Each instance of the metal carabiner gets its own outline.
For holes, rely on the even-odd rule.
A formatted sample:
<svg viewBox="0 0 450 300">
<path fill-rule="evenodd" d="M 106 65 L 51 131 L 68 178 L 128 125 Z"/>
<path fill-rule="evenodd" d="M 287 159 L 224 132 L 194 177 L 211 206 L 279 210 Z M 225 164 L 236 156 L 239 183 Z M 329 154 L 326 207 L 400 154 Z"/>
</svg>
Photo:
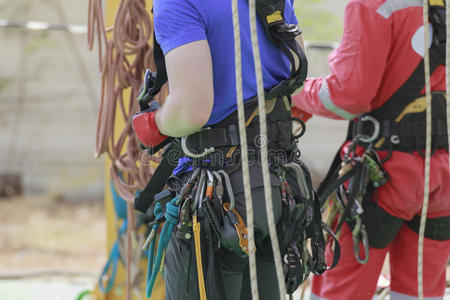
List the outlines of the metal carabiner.
<svg viewBox="0 0 450 300">
<path fill-rule="evenodd" d="M 193 173 L 189 179 L 184 185 L 181 190 L 178 196 L 178 200 L 176 201 L 176 205 L 180 205 L 179 204 L 187 194 L 191 192 L 193 183 L 196 179 L 198 176 L 200 172 L 200 168 L 196 168 Z"/>
<path fill-rule="evenodd" d="M 231 183 L 231 181 L 228 174 L 223 170 L 219 170 L 218 173 L 222 174 L 224 176 L 225 180 L 226 187 L 228 195 L 230 201 L 230 205 L 229 209 L 232 211 L 234 209 L 235 205 L 235 200 L 233 191 Z"/>
<path fill-rule="evenodd" d="M 293 170 L 296 174 L 297 184 L 300 190 L 300 191 L 308 200 L 311 199 L 311 191 L 308 187 L 307 180 L 305 175 L 300 165 L 294 162 L 292 162 L 282 165 L 285 168 Z"/>
<path fill-rule="evenodd" d="M 187 138 L 190 136 L 186 136 L 181 138 L 181 143 L 182 149 L 185 155 L 192 158 L 200 158 L 205 156 L 215 151 L 215 147 L 205 148 L 203 152 L 198 154 L 197 153 L 193 153 L 188 149 L 187 144 Z M 201 129 L 199 132 L 206 130 L 210 130 L 210 127 L 208 127 Z"/>
<path fill-rule="evenodd" d="M 365 143 L 371 143 L 377 139 L 379 135 L 380 131 L 380 126 L 379 121 L 374 118 L 374 117 L 367 115 L 360 118 L 360 121 L 364 122 L 368 121 L 373 123 L 374 127 L 374 131 L 372 135 L 373 136 L 362 136 L 358 139 L 361 141 Z"/>
<path fill-rule="evenodd" d="M 365 226 L 362 223 L 361 217 L 359 217 L 358 219 L 357 217 L 355 228 L 352 233 L 353 239 L 353 243 L 355 258 L 360 264 L 365 264 L 368 262 L 369 258 L 369 245 L 367 231 L 365 230 Z M 364 258 L 360 258 L 360 244 L 361 242 L 364 250 Z"/>
<path fill-rule="evenodd" d="M 197 183 L 197 188 L 198 186 L 195 196 L 194 201 L 192 205 L 192 209 L 193 211 L 197 210 L 198 209 L 196 208 L 201 206 L 201 199 L 203 198 L 203 194 L 205 187 L 206 177 L 205 170 L 202 169 L 201 172 L 199 181 Z"/>
</svg>

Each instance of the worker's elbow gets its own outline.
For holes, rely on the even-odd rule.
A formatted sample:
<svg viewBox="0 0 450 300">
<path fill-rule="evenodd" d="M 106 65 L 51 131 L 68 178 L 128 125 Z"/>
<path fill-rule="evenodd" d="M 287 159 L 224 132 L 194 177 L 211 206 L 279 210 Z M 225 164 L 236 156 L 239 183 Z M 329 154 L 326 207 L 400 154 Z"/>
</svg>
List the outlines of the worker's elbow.
<svg viewBox="0 0 450 300">
<path fill-rule="evenodd" d="M 206 125 L 210 117 L 212 109 L 212 103 L 210 106 L 208 102 L 203 102 L 200 104 L 193 101 L 185 102 L 195 104 L 182 108 L 180 116 L 180 120 L 178 120 L 180 126 L 185 128 L 185 130 L 191 133 L 198 131 Z"/>
<path fill-rule="evenodd" d="M 213 107 L 214 100 L 213 99 L 213 95 L 204 94 L 194 99 L 190 99 L 187 103 L 191 104 L 183 111 L 187 112 L 185 114 L 186 122 L 190 123 L 190 125 L 199 129 L 206 125 L 210 117 Z"/>
<path fill-rule="evenodd" d="M 185 114 L 183 120 L 179 123 L 185 124 L 186 128 L 190 128 L 193 132 L 197 131 L 204 127 L 209 119 L 209 115 L 200 114 L 196 113 L 198 114 L 192 114 L 186 115 Z"/>
</svg>

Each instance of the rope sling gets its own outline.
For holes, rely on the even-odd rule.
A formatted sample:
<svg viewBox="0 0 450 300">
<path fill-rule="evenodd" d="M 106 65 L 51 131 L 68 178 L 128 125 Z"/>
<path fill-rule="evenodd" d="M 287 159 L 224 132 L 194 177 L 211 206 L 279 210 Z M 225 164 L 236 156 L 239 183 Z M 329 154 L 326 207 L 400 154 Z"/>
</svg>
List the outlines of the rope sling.
<svg viewBox="0 0 450 300">
<path fill-rule="evenodd" d="M 258 39 L 257 33 L 256 12 L 256 7 L 255 0 L 249 0 L 249 10 L 251 38 L 253 55 L 255 66 L 255 70 L 257 86 L 257 93 L 259 114 L 260 136 L 261 156 L 263 179 L 264 184 L 265 204 L 270 237 L 276 270 L 280 297 L 281 300 L 285 299 L 286 289 L 285 284 L 285 280 L 282 267 L 281 254 L 278 239 L 273 207 L 270 177 L 268 159 L 268 143 L 267 132 L 266 113 L 264 87 L 263 83 L 261 62 Z"/>
<path fill-rule="evenodd" d="M 276 229 L 273 207 L 268 160 L 268 146 L 266 116 L 265 98 L 261 66 L 261 61 L 257 34 L 256 19 L 256 7 L 255 0 L 249 0 L 249 8 L 250 28 L 253 56 L 255 67 L 259 116 L 261 156 L 262 170 L 263 176 L 266 212 L 268 220 L 269 231 L 276 270 L 280 297 L 281 300 L 285 298 L 286 289 L 282 266 L 281 255 Z M 250 183 L 248 157 L 247 137 L 245 127 L 244 105 L 242 91 L 242 70 L 239 15 L 237 0 L 232 0 L 232 7 L 234 34 L 235 64 L 235 73 L 238 113 L 239 132 L 242 150 L 241 154 L 243 175 L 244 189 L 246 204 L 249 250 L 249 261 L 250 277 L 252 296 L 253 300 L 259 299 L 257 277 L 254 236 L 254 223 L 253 206 Z"/>
<path fill-rule="evenodd" d="M 418 250 L 418 299 L 423 300 L 423 246 L 427 213 L 428 209 L 429 197 L 430 175 L 431 144 L 432 132 L 431 96 L 430 71 L 430 61 L 428 43 L 429 45 L 429 37 L 428 22 L 429 18 L 428 7 L 429 0 L 423 0 L 423 13 L 424 35 L 424 62 L 425 82 L 426 104 L 426 131 L 425 164 L 424 198 L 420 223 Z"/>
<path fill-rule="evenodd" d="M 232 10 L 234 37 L 235 61 L 235 76 L 236 84 L 237 106 L 238 116 L 239 134 L 241 142 L 241 155 L 243 178 L 245 201 L 246 205 L 247 223 L 249 255 L 249 264 L 252 299 L 257 300 L 259 299 L 257 277 L 254 232 L 254 225 L 253 204 L 250 185 L 249 166 L 247 136 L 245 126 L 245 119 L 242 82 L 242 68 L 241 51 L 240 30 L 238 6 L 238 0 L 231 0 Z"/>
</svg>

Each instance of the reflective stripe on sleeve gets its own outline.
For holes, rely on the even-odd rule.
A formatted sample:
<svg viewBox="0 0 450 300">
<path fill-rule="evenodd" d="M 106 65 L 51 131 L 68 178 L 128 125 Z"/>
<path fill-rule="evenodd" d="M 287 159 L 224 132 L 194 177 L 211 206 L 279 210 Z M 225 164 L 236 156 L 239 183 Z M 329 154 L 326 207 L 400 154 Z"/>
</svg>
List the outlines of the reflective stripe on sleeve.
<svg viewBox="0 0 450 300">
<path fill-rule="evenodd" d="M 402 9 L 410 7 L 420 7 L 424 6 L 422 0 L 388 0 L 380 6 L 377 10 L 377 13 L 387 19 L 395 12 Z"/>
<path fill-rule="evenodd" d="M 328 85 L 326 79 L 324 79 L 318 95 L 321 102 L 326 109 L 341 117 L 345 119 L 350 120 L 354 119 L 358 115 L 354 115 L 336 106 L 332 101 L 330 96 L 329 91 Z"/>
</svg>

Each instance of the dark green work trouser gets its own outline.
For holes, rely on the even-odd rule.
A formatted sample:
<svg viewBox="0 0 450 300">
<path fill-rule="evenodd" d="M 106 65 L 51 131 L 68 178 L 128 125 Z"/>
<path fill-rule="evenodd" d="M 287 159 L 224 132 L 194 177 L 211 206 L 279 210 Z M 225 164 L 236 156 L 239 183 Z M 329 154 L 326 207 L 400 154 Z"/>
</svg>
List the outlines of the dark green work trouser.
<svg viewBox="0 0 450 300">
<path fill-rule="evenodd" d="M 180 240 L 173 234 L 165 254 L 165 284 L 166 300 L 196 300 L 200 299 L 199 294 L 195 255 L 195 250 L 192 242 Z M 278 286 L 273 259 L 258 259 L 261 248 L 270 247 L 270 242 L 264 199 L 264 188 L 260 166 L 251 166 L 250 171 L 255 227 L 255 241 L 257 249 L 257 266 L 259 296 L 260 300 L 279 299 Z M 241 258 L 234 253 L 223 250 L 215 253 L 215 257 L 220 263 L 220 267 L 215 272 L 221 279 L 222 289 L 217 286 L 213 289 L 206 287 L 208 300 L 222 299 L 231 300 L 251 300 L 251 288 L 249 274 L 248 258 Z M 245 200 L 242 183 L 242 174 L 240 170 L 230 175 L 236 202 L 236 208 L 246 223 L 245 206 Z M 275 175 L 271 175 L 273 204 L 276 223 L 281 218 L 282 206 L 278 180 Z M 205 283 L 209 280 L 205 274 Z M 221 297 L 224 292 L 226 297 Z M 205 262 L 203 262 L 205 270 Z"/>
</svg>

